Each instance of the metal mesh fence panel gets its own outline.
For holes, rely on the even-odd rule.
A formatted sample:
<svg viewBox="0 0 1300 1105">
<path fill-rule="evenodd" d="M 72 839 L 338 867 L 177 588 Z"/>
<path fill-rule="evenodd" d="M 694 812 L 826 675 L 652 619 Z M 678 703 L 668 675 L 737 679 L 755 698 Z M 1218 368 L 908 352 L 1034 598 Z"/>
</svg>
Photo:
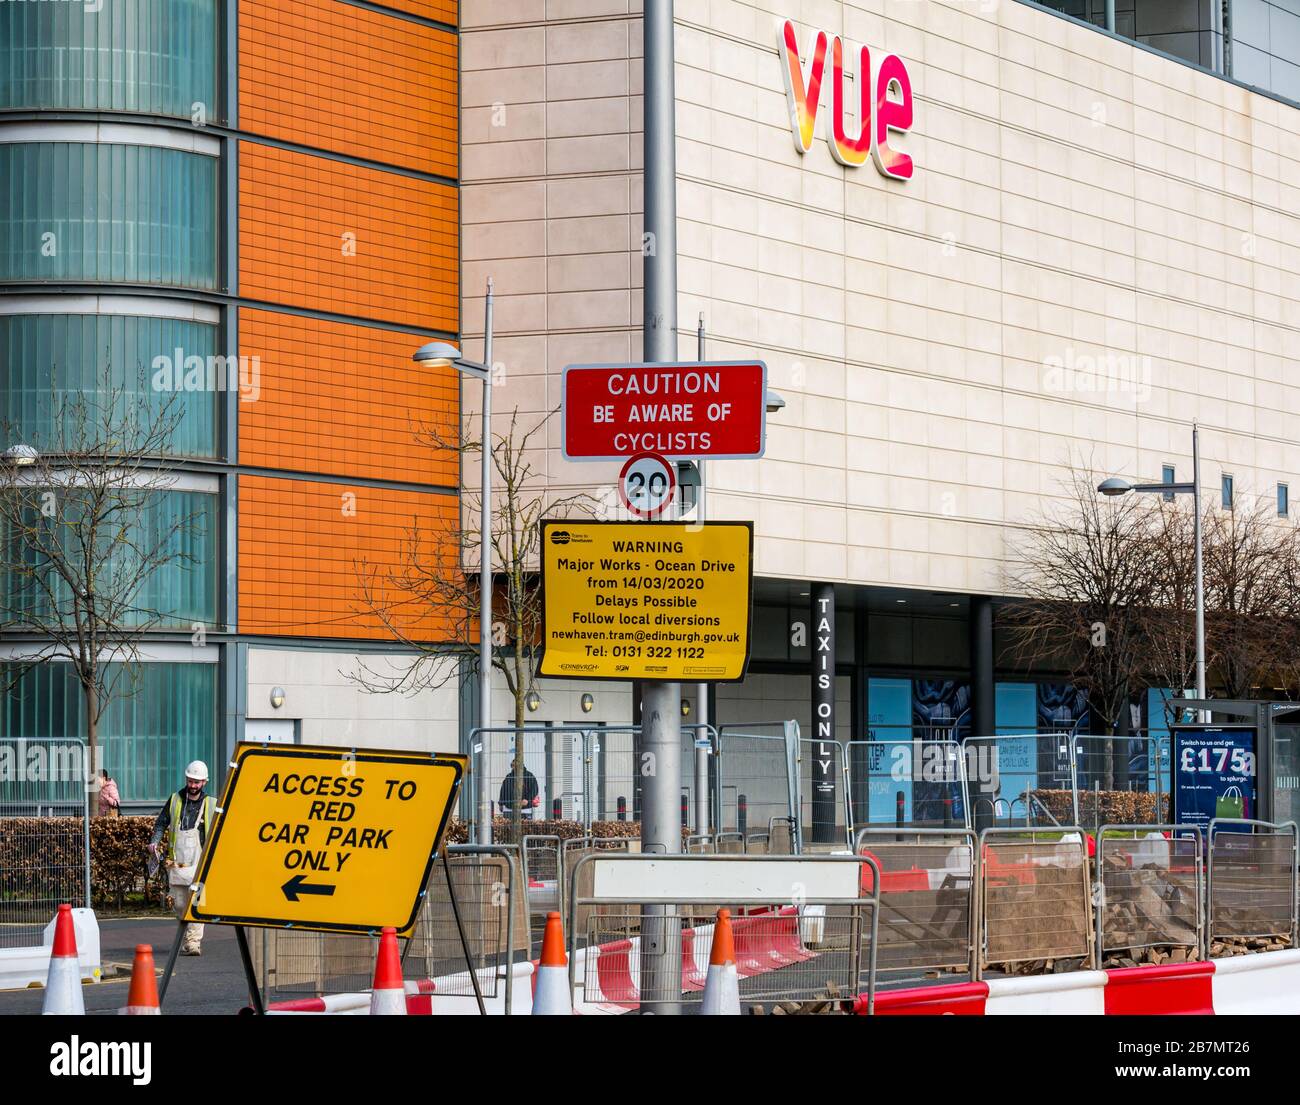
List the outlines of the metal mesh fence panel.
<svg viewBox="0 0 1300 1105">
<path fill-rule="evenodd" d="M 747 836 L 752 832 L 766 832 L 773 817 L 792 818 L 798 813 L 791 806 L 791 765 L 788 746 L 784 735 L 730 729 L 725 726 L 720 733 L 718 774 L 719 782 L 721 831 L 738 831 Z"/>
<path fill-rule="evenodd" d="M 1255 826 L 1255 832 L 1247 825 L 1226 829 L 1212 821 L 1210 832 L 1209 872 L 1209 939 L 1272 937 L 1292 941 L 1296 926 L 1296 826 Z"/>
<path fill-rule="evenodd" d="M 551 818 L 557 799 L 564 818 L 573 818 L 581 812 L 581 780 L 582 742 L 580 734 L 550 732 L 544 727 L 526 728 L 522 733 L 492 731 L 481 734 L 484 747 L 481 770 L 485 772 L 492 817 L 513 817 L 517 808 L 525 822 Z M 514 769 L 517 749 L 522 757 L 522 772 L 517 776 Z"/>
<path fill-rule="evenodd" d="M 1203 842 L 1200 834 L 1164 836 L 1157 826 L 1132 831 L 1104 825 L 1098 837 L 1098 952 L 1162 946 L 1186 947 L 1199 952 L 1203 933 Z M 1171 833 L 1190 831 L 1183 827 L 1171 827 Z M 1115 836 L 1125 830 L 1134 835 Z"/>
<path fill-rule="evenodd" d="M 523 864 L 524 885 L 530 919 L 544 919 L 546 912 L 562 909 L 564 900 L 562 867 L 561 862 L 562 842 L 560 837 L 552 835 L 525 835 L 522 842 L 521 853 Z"/>
<path fill-rule="evenodd" d="M 1078 839 L 1053 841 L 983 835 L 981 846 L 980 881 L 984 964 L 1005 965 L 1028 961 L 1082 958 L 1090 961 L 1092 944 L 1091 903 L 1086 853 L 1080 832 L 1069 833 Z"/>
<path fill-rule="evenodd" d="M 685 1013 L 701 1003 L 718 908 L 730 908 L 741 1004 L 810 1000 L 830 994 L 848 998 L 858 992 L 864 926 L 861 911 L 832 906 L 749 908 L 726 904 L 683 907 L 683 961 L 680 1003 Z M 590 916 L 581 932 L 585 947 L 599 951 L 584 957 L 582 976 L 577 980 L 587 995 L 598 995 L 603 1003 L 630 1009 L 641 1007 L 639 942 L 633 939 L 639 927 L 640 906 L 620 905 Z"/>
<path fill-rule="evenodd" d="M 587 759 L 586 785 L 590 792 L 586 805 L 590 812 L 588 826 L 593 821 L 633 821 L 639 818 L 641 779 L 636 763 L 637 734 L 631 730 L 603 727 L 591 729 L 587 735 Z M 683 760 L 683 784 L 691 773 L 689 761 Z"/>
<path fill-rule="evenodd" d="M 88 792 L 85 747 L 79 740 L 6 738 L 0 741 L 0 947 L 40 946 L 44 929 L 54 917 L 61 902 L 77 907 L 90 906 Z"/>
<path fill-rule="evenodd" d="M 588 923 L 593 907 L 581 905 L 577 906 L 577 915 L 573 917 L 567 915 L 568 904 L 574 893 L 580 898 L 590 897 L 592 893 L 592 868 L 588 865 L 579 866 L 579 861 L 586 856 L 600 852 L 627 852 L 639 849 L 639 839 L 582 837 L 563 841 L 562 866 L 566 879 L 565 926 L 575 925 L 580 931 Z M 578 881 L 575 887 L 571 881 L 576 870 Z M 636 923 L 639 932 L 639 917 Z M 594 907 L 598 910 L 605 907 Z"/>
<path fill-rule="evenodd" d="M 365 935 L 265 929 L 250 934 L 249 942 L 256 973 L 269 1000 L 293 996 L 359 992 L 371 988 L 378 939 Z M 508 962 L 511 941 L 518 956 L 530 953 L 525 898 L 513 892 L 520 884 L 518 871 L 511 872 L 512 861 L 502 854 L 457 854 L 453 851 L 447 856 L 472 962 L 485 998 L 497 995 L 504 982 L 496 968 Z M 438 994 L 472 996 L 473 988 L 453 913 L 446 872 L 441 861 L 435 863 L 419 918 L 409 940 L 402 941 L 404 977 L 411 980 L 436 979 Z M 509 916 L 512 904 L 516 914 L 511 925 Z"/>
<path fill-rule="evenodd" d="M 976 826 L 1046 825 L 1071 824 L 1075 822 L 1073 757 L 1070 733 L 1036 732 L 993 736 L 971 736 L 962 744 L 972 820 Z"/>
<path fill-rule="evenodd" d="M 921 736 L 848 742 L 845 750 L 850 806 L 855 830 L 871 825 L 900 825 L 912 827 L 960 827 L 965 825 L 962 776 L 964 765 L 960 745 L 948 738 L 948 729 L 939 738 Z"/>
<path fill-rule="evenodd" d="M 1167 742 L 1159 738 L 1138 734 L 1123 736 L 1074 735 L 1073 740 L 1080 823 L 1094 829 L 1103 824 L 1143 824 L 1164 823 L 1168 817 L 1168 799 Z"/>
<path fill-rule="evenodd" d="M 874 857 L 881 870 L 880 918 L 878 936 L 878 971 L 958 968 L 970 969 L 973 914 L 975 841 L 973 834 L 960 832 L 949 835 L 916 835 L 901 842 L 886 832 L 872 830 L 858 834 L 856 852 Z"/>
<path fill-rule="evenodd" d="M 851 829 L 847 822 L 847 807 L 844 788 L 848 785 L 844 746 L 840 741 L 804 738 L 799 741 L 800 813 L 804 852 L 842 849 L 850 842 Z"/>
<path fill-rule="evenodd" d="M 510 870 L 516 863 L 504 855 L 448 854 L 452 882 L 473 965 L 484 997 L 496 996 L 504 982 L 496 968 L 508 961 L 511 947 L 526 954 L 531 950 L 525 896 L 512 893 L 520 884 L 519 872 Z M 426 899 L 403 959 L 404 975 L 409 978 L 437 978 L 437 993 L 465 996 L 474 994 L 456 924 L 446 874 L 439 863 L 431 876 Z"/>
</svg>

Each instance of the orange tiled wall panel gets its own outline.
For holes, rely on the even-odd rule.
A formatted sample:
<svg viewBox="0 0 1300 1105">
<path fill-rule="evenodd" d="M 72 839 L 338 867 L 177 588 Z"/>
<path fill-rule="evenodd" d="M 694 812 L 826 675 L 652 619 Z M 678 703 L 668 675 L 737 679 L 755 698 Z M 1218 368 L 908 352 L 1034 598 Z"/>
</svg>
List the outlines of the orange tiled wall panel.
<svg viewBox="0 0 1300 1105">
<path fill-rule="evenodd" d="M 451 25 L 458 25 L 457 0 L 380 0 L 381 6 L 412 14 Z M 466 0 L 467 3 L 475 0 Z"/>
<path fill-rule="evenodd" d="M 456 558 L 451 544 L 435 545 L 454 520 L 458 500 L 455 496 L 349 485 L 242 475 L 239 479 L 239 623 L 241 631 L 252 634 L 391 640 L 393 636 L 376 615 L 367 612 L 361 581 L 363 563 L 381 576 L 402 569 L 411 531 L 417 524 L 422 535 L 423 563 L 437 564 L 440 557 L 450 571 Z M 407 604 L 393 611 L 406 636 L 427 641 L 447 640 L 456 635 L 449 614 Z M 398 592 L 382 592 L 391 598 Z"/>
<path fill-rule="evenodd" d="M 457 176 L 457 93 L 458 71 L 455 35 L 335 0 L 239 0 L 239 56 L 240 126 L 247 131 L 287 141 L 447 176 Z"/>
<path fill-rule="evenodd" d="M 246 298 L 453 332 L 458 329 L 458 218 L 456 189 L 400 175 L 245 141 L 239 144 L 239 274 L 241 294 Z"/>
<path fill-rule="evenodd" d="M 425 341 L 418 335 L 248 308 L 239 310 L 240 353 L 258 366 L 256 399 L 239 405 L 239 456 L 244 465 L 332 475 L 454 486 L 459 476 L 453 452 L 436 452 L 417 438 L 428 427 L 449 438 L 456 433 L 457 382 L 451 370 L 432 371 L 411 361 L 411 353 Z"/>
</svg>

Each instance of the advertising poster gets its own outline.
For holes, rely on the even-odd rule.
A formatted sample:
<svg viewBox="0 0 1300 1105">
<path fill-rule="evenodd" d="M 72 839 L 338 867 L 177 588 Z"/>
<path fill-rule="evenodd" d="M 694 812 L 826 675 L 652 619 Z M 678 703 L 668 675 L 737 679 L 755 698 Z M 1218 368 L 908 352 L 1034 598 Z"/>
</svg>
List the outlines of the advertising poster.
<svg viewBox="0 0 1300 1105">
<path fill-rule="evenodd" d="M 912 708 L 913 735 L 917 742 L 914 756 L 921 756 L 922 770 L 914 773 L 913 796 L 916 820 L 942 823 L 945 816 L 944 799 L 952 799 L 952 817 L 960 820 L 965 814 L 959 782 L 953 779 L 954 771 L 943 771 L 942 749 L 937 742 L 956 742 L 960 745 L 970 735 L 971 715 L 971 691 L 968 683 L 941 679 L 918 679 L 913 681 Z"/>
<path fill-rule="evenodd" d="M 1037 707 L 1038 727 L 1039 733 L 1087 733 L 1089 724 L 1087 697 L 1085 692 L 1067 683 L 1039 683 L 1037 687 Z M 1039 787 L 1056 789 L 1070 786 L 1070 755 L 1068 742 L 1040 740 L 1038 751 Z M 1079 785 L 1083 788 L 1085 781 L 1081 770 Z"/>
<path fill-rule="evenodd" d="M 911 718 L 912 685 L 909 679 L 872 678 L 868 685 L 868 740 L 872 742 L 867 752 L 867 817 L 871 823 L 895 823 L 897 791 L 904 793 L 904 818 L 912 818 L 912 771 Z"/>
<path fill-rule="evenodd" d="M 998 683 L 996 687 L 996 722 L 998 739 L 995 754 L 967 756 L 967 767 L 973 804 L 982 798 L 992 801 L 1000 797 L 1010 803 L 1037 786 L 1038 768 L 1036 728 L 1037 718 L 1037 691 L 1034 683 Z M 1006 816 L 1007 810 L 999 805 L 998 816 Z M 1015 812 L 1020 813 L 1022 808 L 1017 805 Z"/>
<path fill-rule="evenodd" d="M 1172 731 L 1174 823 L 1206 827 L 1213 818 L 1239 818 L 1252 819 L 1257 817 L 1256 761 L 1256 731 L 1254 727 L 1201 726 L 1175 726 Z"/>
</svg>

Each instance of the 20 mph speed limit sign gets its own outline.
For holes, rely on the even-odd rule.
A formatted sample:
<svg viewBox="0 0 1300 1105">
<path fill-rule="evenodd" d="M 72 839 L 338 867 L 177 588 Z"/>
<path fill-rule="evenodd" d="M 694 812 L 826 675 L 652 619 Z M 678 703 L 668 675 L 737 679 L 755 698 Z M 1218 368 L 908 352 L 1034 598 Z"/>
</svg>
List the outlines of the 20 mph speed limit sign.
<svg viewBox="0 0 1300 1105">
<path fill-rule="evenodd" d="M 639 453 L 628 460 L 621 471 L 619 479 L 619 493 L 624 506 L 635 515 L 644 518 L 657 517 L 673 502 L 676 488 L 676 479 L 673 465 L 662 456 L 652 453 Z"/>
</svg>

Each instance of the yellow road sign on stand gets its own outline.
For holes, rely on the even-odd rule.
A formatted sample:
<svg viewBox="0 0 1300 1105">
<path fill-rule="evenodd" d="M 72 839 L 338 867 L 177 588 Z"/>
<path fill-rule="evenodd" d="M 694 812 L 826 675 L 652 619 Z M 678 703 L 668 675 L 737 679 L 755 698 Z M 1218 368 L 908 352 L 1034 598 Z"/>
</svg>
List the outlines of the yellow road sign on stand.
<svg viewBox="0 0 1300 1105">
<path fill-rule="evenodd" d="M 219 815 L 198 867 L 195 893 L 186 916 L 188 921 L 367 933 L 388 926 L 409 931 L 418 917 L 423 892 L 467 766 L 466 758 L 458 755 L 303 746 L 239 744 L 219 807 Z"/>
<path fill-rule="evenodd" d="M 752 524 L 747 522 L 686 523 L 561 521 L 542 521 L 543 651 L 539 671 L 542 676 L 597 679 L 722 682 L 743 680 L 749 656 L 752 573 Z"/>
</svg>

